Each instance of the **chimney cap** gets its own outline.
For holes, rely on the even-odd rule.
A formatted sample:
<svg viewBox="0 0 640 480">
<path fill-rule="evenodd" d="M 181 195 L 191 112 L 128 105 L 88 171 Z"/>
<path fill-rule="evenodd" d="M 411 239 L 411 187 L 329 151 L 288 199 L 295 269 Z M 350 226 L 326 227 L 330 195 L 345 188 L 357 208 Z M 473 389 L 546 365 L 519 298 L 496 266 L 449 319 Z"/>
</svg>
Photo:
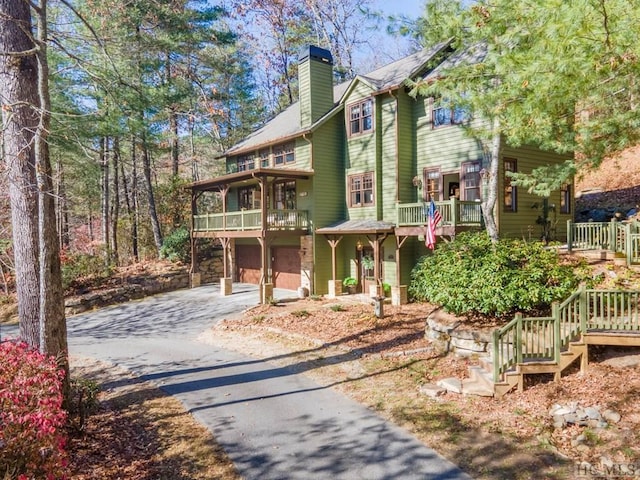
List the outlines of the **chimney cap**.
<svg viewBox="0 0 640 480">
<path fill-rule="evenodd" d="M 299 62 L 301 63 L 307 59 L 311 59 L 332 65 L 333 65 L 333 60 L 332 55 L 330 51 L 313 45 L 309 45 L 300 49 L 299 58 Z"/>
</svg>

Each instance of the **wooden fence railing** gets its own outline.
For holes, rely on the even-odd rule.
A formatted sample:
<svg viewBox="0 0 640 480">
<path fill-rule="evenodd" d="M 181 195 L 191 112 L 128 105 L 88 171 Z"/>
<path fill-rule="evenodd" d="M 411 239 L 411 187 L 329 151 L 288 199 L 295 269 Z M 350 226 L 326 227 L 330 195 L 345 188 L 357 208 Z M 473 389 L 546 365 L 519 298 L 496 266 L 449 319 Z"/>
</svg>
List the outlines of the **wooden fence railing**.
<svg viewBox="0 0 640 480">
<path fill-rule="evenodd" d="M 594 250 L 608 250 L 620 254 L 625 258 L 628 265 L 636 263 L 640 263 L 640 222 L 635 221 L 631 222 L 617 222 L 613 220 L 610 222 L 596 222 L 574 223 L 570 221 L 567 222 L 567 244 L 569 252 L 575 249 Z"/>
<path fill-rule="evenodd" d="M 479 202 L 471 201 L 461 201 L 454 198 L 448 200 L 434 202 L 442 217 L 442 225 L 480 226 L 482 221 L 481 207 Z M 397 205 L 397 226 L 410 226 L 425 225 L 427 222 L 427 213 L 428 203 L 420 202 Z"/>
<path fill-rule="evenodd" d="M 588 290 L 580 288 L 563 302 L 552 304 L 552 316 L 526 318 L 519 314 L 510 322 L 493 333 L 493 371 L 494 382 L 500 381 L 505 373 L 513 367 L 528 360 L 560 362 L 560 353 L 567 348 L 569 343 L 588 331 L 640 331 L 640 291 Z"/>
<path fill-rule="evenodd" d="M 210 214 L 196 215 L 193 217 L 194 225 L 194 231 L 198 232 L 213 231 L 239 231 L 254 230 L 262 228 L 262 211 L 258 209 L 231 212 Z M 309 228 L 308 211 L 304 210 L 273 210 L 269 209 L 267 213 L 267 228 L 271 230 L 283 230 L 304 229 Z"/>
</svg>

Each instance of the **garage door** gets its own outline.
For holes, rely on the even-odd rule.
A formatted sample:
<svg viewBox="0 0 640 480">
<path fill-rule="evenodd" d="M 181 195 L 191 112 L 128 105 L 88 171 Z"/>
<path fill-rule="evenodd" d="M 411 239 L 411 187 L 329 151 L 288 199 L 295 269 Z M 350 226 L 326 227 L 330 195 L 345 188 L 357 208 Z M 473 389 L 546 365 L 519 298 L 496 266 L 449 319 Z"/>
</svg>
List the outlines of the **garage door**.
<svg viewBox="0 0 640 480">
<path fill-rule="evenodd" d="M 260 246 L 256 245 L 237 245 L 235 250 L 236 252 L 236 263 L 237 277 L 238 281 L 244 283 L 259 284 L 260 280 L 261 266 L 261 253 Z"/>
<path fill-rule="evenodd" d="M 301 286 L 301 260 L 299 252 L 299 247 L 272 247 L 272 272 L 274 287 L 286 289 L 295 290 Z"/>
</svg>

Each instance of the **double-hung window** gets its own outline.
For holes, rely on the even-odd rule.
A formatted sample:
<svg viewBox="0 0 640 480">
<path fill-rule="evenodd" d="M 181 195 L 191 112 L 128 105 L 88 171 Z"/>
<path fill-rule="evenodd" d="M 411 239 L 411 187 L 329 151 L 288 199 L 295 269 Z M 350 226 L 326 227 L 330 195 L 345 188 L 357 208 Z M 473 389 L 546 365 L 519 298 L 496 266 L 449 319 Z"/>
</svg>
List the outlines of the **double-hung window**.
<svg viewBox="0 0 640 480">
<path fill-rule="evenodd" d="M 568 183 L 564 183 L 561 187 L 560 192 L 561 196 L 560 201 L 560 213 L 571 213 L 571 185 Z"/>
<path fill-rule="evenodd" d="M 424 193 L 425 197 L 424 200 L 427 201 L 433 200 L 436 201 L 440 200 L 440 181 L 441 177 L 439 169 L 425 169 L 423 174 L 424 178 L 423 182 L 424 184 Z"/>
<path fill-rule="evenodd" d="M 371 172 L 348 176 L 349 188 L 349 207 L 355 207 L 370 206 L 374 205 L 373 173 Z"/>
<path fill-rule="evenodd" d="M 295 161 L 295 144 L 293 142 L 285 144 L 274 147 L 274 162 L 275 166 L 279 166 L 294 163 Z"/>
<path fill-rule="evenodd" d="M 238 157 L 237 162 L 237 171 L 240 172 L 255 169 L 255 161 L 254 157 L 251 153 L 250 155 L 245 155 Z"/>
<path fill-rule="evenodd" d="M 512 183 L 512 178 L 506 173 L 511 172 L 515 173 L 517 170 L 517 160 L 510 158 L 505 158 L 503 161 L 504 168 L 503 181 L 504 186 L 503 205 L 505 212 L 517 212 L 517 188 Z"/>
<path fill-rule="evenodd" d="M 373 100 L 369 98 L 359 102 L 348 106 L 349 136 L 352 136 L 370 132 L 373 130 Z"/>
<path fill-rule="evenodd" d="M 432 116 L 432 123 L 434 128 L 450 125 L 458 125 L 466 123 L 470 118 L 470 112 L 468 108 L 452 105 L 446 98 L 433 103 Z"/>
<path fill-rule="evenodd" d="M 462 164 L 462 179 L 461 177 L 463 200 L 468 201 L 480 200 L 480 177 L 481 165 L 479 161 L 472 162 L 466 162 Z"/>
</svg>

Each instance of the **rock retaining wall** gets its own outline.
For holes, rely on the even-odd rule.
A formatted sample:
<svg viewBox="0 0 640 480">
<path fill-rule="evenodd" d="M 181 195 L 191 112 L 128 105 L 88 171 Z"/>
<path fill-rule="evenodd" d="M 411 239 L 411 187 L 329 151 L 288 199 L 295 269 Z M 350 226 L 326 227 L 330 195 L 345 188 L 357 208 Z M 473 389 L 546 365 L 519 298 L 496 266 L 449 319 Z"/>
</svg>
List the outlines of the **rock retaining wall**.
<svg viewBox="0 0 640 480">
<path fill-rule="evenodd" d="M 451 322 L 449 316 L 440 309 L 436 309 L 427 318 L 425 330 L 425 337 L 431 341 L 436 349 L 443 353 L 447 353 L 452 352 L 462 356 L 479 355 L 489 355 L 492 347 L 490 331 L 476 330 L 472 330 L 467 327 L 463 327 L 460 322 Z"/>
<path fill-rule="evenodd" d="M 189 273 L 185 270 L 156 275 L 149 275 L 127 278 L 125 283 L 120 286 L 88 293 L 83 295 L 78 295 L 65 299 L 65 313 L 67 316 L 80 313 L 97 308 L 141 298 L 155 294 L 189 287 L 190 278 Z"/>
</svg>

